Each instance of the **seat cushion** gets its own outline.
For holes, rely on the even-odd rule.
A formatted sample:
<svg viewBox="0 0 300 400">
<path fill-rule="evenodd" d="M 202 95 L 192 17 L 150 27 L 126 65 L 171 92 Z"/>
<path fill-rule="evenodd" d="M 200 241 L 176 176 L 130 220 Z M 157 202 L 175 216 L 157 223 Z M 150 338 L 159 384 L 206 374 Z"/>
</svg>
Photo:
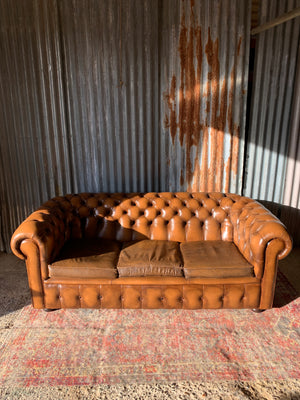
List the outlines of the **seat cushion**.
<svg viewBox="0 0 300 400">
<path fill-rule="evenodd" d="M 232 242 L 220 241 L 196 241 L 194 242 L 183 242 L 180 246 L 184 264 L 184 273 L 186 278 L 219 278 L 242 277 L 247 277 L 254 276 L 254 268 L 242 255 L 237 248 Z"/>
<path fill-rule="evenodd" d="M 120 244 L 115 241 L 100 239 L 75 239 L 66 243 L 57 259 L 53 263 L 49 265 L 49 273 L 50 277 L 61 277 L 84 278 L 115 278 L 117 275 L 117 271 L 116 266 L 120 250 Z"/>
<path fill-rule="evenodd" d="M 179 246 L 177 242 L 154 240 L 143 240 L 136 242 L 131 242 L 124 244 L 122 251 L 121 251 L 117 267 L 120 277 L 133 276 L 183 276 L 182 263 Z"/>
</svg>

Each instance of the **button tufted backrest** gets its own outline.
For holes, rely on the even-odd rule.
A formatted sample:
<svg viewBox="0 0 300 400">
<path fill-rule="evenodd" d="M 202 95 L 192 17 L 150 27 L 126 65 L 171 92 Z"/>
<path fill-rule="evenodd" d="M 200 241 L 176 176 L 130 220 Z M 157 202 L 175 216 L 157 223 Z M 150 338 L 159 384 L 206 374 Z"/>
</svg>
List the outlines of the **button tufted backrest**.
<svg viewBox="0 0 300 400">
<path fill-rule="evenodd" d="M 40 210 L 50 209 L 52 213 L 56 208 L 57 214 L 64 217 L 65 239 L 87 237 L 98 237 L 123 241 L 138 240 L 148 238 L 154 240 L 168 240 L 182 242 L 187 241 L 210 240 L 218 240 L 233 241 L 233 231 L 230 213 L 233 206 L 236 211 L 241 211 L 243 206 L 253 200 L 233 194 L 211 193 L 165 192 L 167 193 L 117 193 L 113 194 L 101 193 L 84 193 L 54 198 L 43 205 Z"/>
</svg>

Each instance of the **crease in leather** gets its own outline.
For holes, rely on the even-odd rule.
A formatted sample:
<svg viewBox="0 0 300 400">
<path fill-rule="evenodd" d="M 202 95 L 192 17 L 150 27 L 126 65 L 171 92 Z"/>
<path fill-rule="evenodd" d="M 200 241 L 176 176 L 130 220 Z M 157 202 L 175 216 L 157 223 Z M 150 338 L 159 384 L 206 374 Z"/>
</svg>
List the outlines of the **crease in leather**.
<svg viewBox="0 0 300 400">
<path fill-rule="evenodd" d="M 136 242 L 130 242 L 123 245 L 123 249 L 121 250 L 117 267 L 120 277 L 131 276 L 183 276 L 182 265 L 182 260 L 178 242 L 151 240 L 144 240 Z"/>
</svg>

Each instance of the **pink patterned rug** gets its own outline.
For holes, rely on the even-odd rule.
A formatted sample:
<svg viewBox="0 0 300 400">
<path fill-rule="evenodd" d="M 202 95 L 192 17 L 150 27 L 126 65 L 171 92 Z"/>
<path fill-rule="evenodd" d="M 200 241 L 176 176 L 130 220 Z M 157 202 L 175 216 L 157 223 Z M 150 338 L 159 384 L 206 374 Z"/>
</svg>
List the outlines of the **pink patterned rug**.
<svg viewBox="0 0 300 400">
<path fill-rule="evenodd" d="M 168 382 L 182 380 L 213 381 L 221 380 L 240 381 L 287 379 L 300 379 L 300 301 L 295 290 L 280 272 L 276 294 L 275 308 L 258 315 L 249 310 L 199 310 L 195 311 L 175 310 L 63 310 L 49 313 L 27 306 L 22 309 L 9 329 L 3 329 L 0 338 L 0 385 L 8 387 L 74 385 L 117 384 Z"/>
</svg>

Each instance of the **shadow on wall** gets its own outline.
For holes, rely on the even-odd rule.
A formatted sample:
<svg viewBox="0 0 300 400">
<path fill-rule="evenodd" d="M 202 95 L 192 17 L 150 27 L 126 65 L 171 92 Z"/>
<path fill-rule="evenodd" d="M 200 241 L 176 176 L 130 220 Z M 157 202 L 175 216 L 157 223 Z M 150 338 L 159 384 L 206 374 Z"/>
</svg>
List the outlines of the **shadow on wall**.
<svg viewBox="0 0 300 400">
<path fill-rule="evenodd" d="M 300 232 L 299 228 L 300 224 L 300 209 L 299 209 L 273 202 L 264 200 L 257 200 L 262 204 L 269 210 L 278 218 L 279 218 L 286 227 L 293 239 L 293 247 L 300 247 Z"/>
</svg>

